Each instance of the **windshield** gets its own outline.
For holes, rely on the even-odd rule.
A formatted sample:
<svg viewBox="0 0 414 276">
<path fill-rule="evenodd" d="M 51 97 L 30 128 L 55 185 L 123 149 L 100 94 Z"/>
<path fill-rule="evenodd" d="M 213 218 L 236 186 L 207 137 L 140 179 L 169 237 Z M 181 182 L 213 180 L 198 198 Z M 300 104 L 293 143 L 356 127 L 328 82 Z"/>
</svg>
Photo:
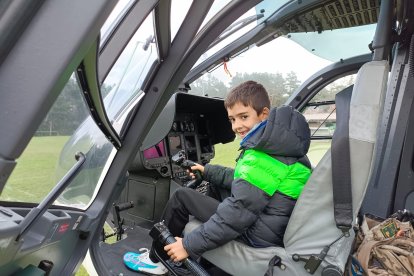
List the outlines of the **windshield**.
<svg viewBox="0 0 414 276">
<path fill-rule="evenodd" d="M 286 37 L 302 46 L 311 53 L 322 58 L 332 61 L 338 61 L 341 59 L 346 59 L 355 56 L 365 54 L 370 52 L 369 46 L 374 36 L 376 24 L 372 24 L 355 27 L 324 31 L 320 33 L 316 32 L 300 33 L 289 33 Z M 352 48 L 350 44 L 350 43 L 352 43 Z"/>
<path fill-rule="evenodd" d="M 100 33 L 101 37 L 100 42 L 100 46 L 102 46 L 108 38 L 111 33 L 115 28 L 122 18 L 126 13 L 130 7 L 134 2 L 133 0 L 119 0 L 119 1 L 114 8 L 102 27 Z"/>
<path fill-rule="evenodd" d="M 312 54 L 295 42 L 284 37 L 280 37 L 259 47 L 251 47 L 246 51 L 229 60 L 225 65 L 222 64 L 190 84 L 191 89 L 189 93 L 203 96 L 225 98 L 231 88 L 247 80 L 254 80 L 261 83 L 266 89 L 270 96 L 272 106 L 278 106 L 284 103 L 300 84 L 312 75 L 319 70 L 332 63 L 330 60 L 324 59 Z"/>
<path fill-rule="evenodd" d="M 231 43 L 250 31 L 260 23 L 265 20 L 276 11 L 290 0 L 267 0 L 260 3 L 248 11 L 240 17 L 232 24 L 211 44 L 209 48 L 194 65 L 193 67 L 195 67 Z M 202 28 L 208 20 L 210 20 L 218 11 L 226 6 L 230 1 L 226 0 L 219 1 L 215 1 L 201 27 Z"/>
<path fill-rule="evenodd" d="M 213 60 L 212 56 L 221 50 L 220 56 L 226 56 L 224 47 L 232 42 L 237 46 L 237 39 L 259 22 L 268 17 L 269 10 L 273 11 L 281 8 L 290 1 L 264 1 L 238 19 L 236 22 L 244 19 L 253 14 L 257 15 L 263 12 L 263 17 L 247 24 L 241 29 L 219 42 L 203 54 L 193 68 L 195 73 L 204 75 L 190 84 L 191 89 L 189 93 L 211 97 L 225 98 L 231 88 L 243 81 L 250 80 L 256 80 L 262 82 L 270 94 L 273 107 L 285 102 L 295 89 L 309 77 L 329 64 L 371 52 L 369 46 L 374 36 L 376 24 L 371 24 L 374 19 L 358 22 L 361 26 L 350 27 L 346 28 L 338 22 L 337 29 L 328 29 L 329 24 L 325 23 L 320 31 L 306 31 L 309 27 L 294 19 L 287 20 L 276 29 L 274 35 L 275 39 L 261 45 L 247 45 L 240 52 L 227 54 L 228 60 L 222 61 L 216 67 L 211 64 L 217 64 L 217 60 Z M 299 17 L 304 23 L 312 11 L 308 11 Z M 204 67 L 204 72 L 199 68 L 195 68 L 199 65 Z M 352 47 L 349 46 L 352 40 Z M 357 13 L 355 18 L 359 18 Z"/>
</svg>

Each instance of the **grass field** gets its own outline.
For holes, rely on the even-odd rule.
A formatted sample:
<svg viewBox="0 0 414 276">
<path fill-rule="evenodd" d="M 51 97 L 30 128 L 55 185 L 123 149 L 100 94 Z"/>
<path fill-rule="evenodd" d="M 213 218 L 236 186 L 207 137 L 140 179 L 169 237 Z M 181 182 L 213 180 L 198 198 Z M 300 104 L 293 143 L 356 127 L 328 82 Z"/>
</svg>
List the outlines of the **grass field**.
<svg viewBox="0 0 414 276">
<path fill-rule="evenodd" d="M 51 137 L 34 137 L 29 144 L 27 149 L 23 153 L 22 157 L 17 160 L 17 165 L 6 185 L 0 197 L 0 199 L 10 201 L 14 200 L 32 202 L 40 202 L 47 194 L 55 184 L 56 179 L 54 179 L 56 167 L 60 152 L 69 137 L 65 136 L 53 136 Z"/>
<path fill-rule="evenodd" d="M 13 201 L 40 202 L 52 188 L 56 182 L 54 175 L 60 152 L 68 138 L 56 136 L 54 137 L 36 137 L 32 139 L 24 153 L 18 161 L 18 164 L 3 191 L 0 197 L 0 200 Z M 219 164 L 230 167 L 235 167 L 235 160 L 239 154 L 238 150 L 240 140 L 236 139 L 234 142 L 223 145 L 219 144 L 215 146 L 215 157 L 211 163 L 214 164 Z M 330 145 L 330 142 L 322 141 L 314 141 L 311 145 L 308 155 L 311 161 L 314 167 L 326 151 Z M 75 276 L 87 276 L 88 274 L 82 266 Z"/>
</svg>

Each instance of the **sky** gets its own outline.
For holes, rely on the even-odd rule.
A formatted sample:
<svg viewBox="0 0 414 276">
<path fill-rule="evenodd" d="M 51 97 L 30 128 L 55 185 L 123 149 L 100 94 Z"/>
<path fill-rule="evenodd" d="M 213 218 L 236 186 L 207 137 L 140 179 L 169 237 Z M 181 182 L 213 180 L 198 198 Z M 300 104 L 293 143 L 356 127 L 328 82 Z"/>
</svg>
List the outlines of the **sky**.
<svg viewBox="0 0 414 276">
<path fill-rule="evenodd" d="M 318 57 L 310 53 L 299 45 L 283 37 L 280 37 L 271 42 L 261 46 L 252 48 L 233 59 L 227 64 L 228 69 L 232 75 L 239 73 L 267 72 L 270 73 L 282 73 L 284 76 L 291 71 L 295 72 L 299 80 L 304 81 L 314 73 L 319 70 L 330 64 L 331 62 Z M 213 75 L 226 83 L 230 82 L 230 77 L 225 73 L 222 66 L 212 73 Z"/>
</svg>

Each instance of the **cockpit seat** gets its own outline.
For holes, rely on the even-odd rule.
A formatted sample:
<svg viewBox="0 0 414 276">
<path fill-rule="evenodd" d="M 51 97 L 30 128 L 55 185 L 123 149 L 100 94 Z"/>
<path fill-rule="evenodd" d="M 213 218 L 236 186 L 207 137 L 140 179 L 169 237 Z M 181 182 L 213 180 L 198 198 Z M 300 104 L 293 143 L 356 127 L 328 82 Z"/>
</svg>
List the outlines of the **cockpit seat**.
<svg viewBox="0 0 414 276">
<path fill-rule="evenodd" d="M 276 255 L 282 259 L 282 266 L 272 266 L 273 275 L 310 275 L 304 268 L 305 263 L 301 261 L 296 262 L 291 258 L 295 253 L 307 259 L 312 255 L 318 256 L 324 247 L 330 244 L 340 237 L 342 233 L 336 226 L 334 216 L 332 183 L 331 152 L 329 149 L 315 168 L 310 178 L 305 186 L 292 214 L 284 236 L 284 247 L 253 248 L 239 242 L 233 241 L 213 250 L 204 253 L 203 257 L 228 273 L 234 275 L 264 275 L 268 268 L 270 260 Z M 377 137 L 377 127 L 386 89 L 389 68 L 388 61 L 372 61 L 363 65 L 358 72 L 352 93 L 350 108 L 349 133 L 353 212 L 355 218 L 363 200 L 373 165 L 375 144 Z M 314 275 L 320 275 L 323 268 L 332 265 L 343 271 L 354 239 L 354 233 L 347 237 L 342 237 L 331 246 L 325 259 L 316 271 Z M 187 224 L 185 232 L 193 231 L 200 223 L 193 220 Z"/>
</svg>

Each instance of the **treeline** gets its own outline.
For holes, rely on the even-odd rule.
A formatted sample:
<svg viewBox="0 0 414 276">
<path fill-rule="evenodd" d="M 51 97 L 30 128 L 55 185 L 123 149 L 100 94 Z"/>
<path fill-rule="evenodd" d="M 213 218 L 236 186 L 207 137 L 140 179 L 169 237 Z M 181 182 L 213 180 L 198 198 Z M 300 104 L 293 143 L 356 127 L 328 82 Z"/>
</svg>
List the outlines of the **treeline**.
<svg viewBox="0 0 414 276">
<path fill-rule="evenodd" d="M 230 79 L 231 80 L 227 86 L 217 78 L 209 74 L 207 74 L 201 78 L 200 78 L 191 84 L 191 89 L 190 93 L 198 95 L 202 95 L 212 97 L 225 98 L 230 89 L 245 81 L 252 80 L 262 84 L 268 92 L 270 97 L 272 106 L 278 106 L 284 103 L 287 99 L 300 84 L 301 83 L 294 72 L 291 72 L 285 75 L 278 73 L 260 73 L 257 72 L 253 73 L 238 73 Z"/>
<path fill-rule="evenodd" d="M 289 95 L 299 86 L 300 82 L 293 71 L 285 76 L 281 74 L 261 73 L 241 74 L 239 73 L 233 76 L 228 86 L 218 79 L 208 74 L 197 80 L 191 84 L 191 89 L 190 93 L 199 95 L 203 95 L 213 97 L 225 98 L 230 88 L 248 80 L 254 80 L 262 84 L 267 90 L 270 96 L 271 100 L 273 106 L 277 106 L 285 102 Z M 37 136 L 64 135 L 71 135 L 81 123 L 89 115 L 88 108 L 85 103 L 76 79 L 71 77 L 53 106 L 43 121 L 36 133 Z M 103 92 L 105 96 L 111 88 L 102 87 Z"/>
<path fill-rule="evenodd" d="M 37 136 L 62 135 L 71 135 L 79 125 L 86 117 L 88 114 L 88 110 L 81 94 L 81 92 L 77 82 L 74 78 L 70 78 L 60 95 L 45 118 L 36 133 Z"/>
</svg>

